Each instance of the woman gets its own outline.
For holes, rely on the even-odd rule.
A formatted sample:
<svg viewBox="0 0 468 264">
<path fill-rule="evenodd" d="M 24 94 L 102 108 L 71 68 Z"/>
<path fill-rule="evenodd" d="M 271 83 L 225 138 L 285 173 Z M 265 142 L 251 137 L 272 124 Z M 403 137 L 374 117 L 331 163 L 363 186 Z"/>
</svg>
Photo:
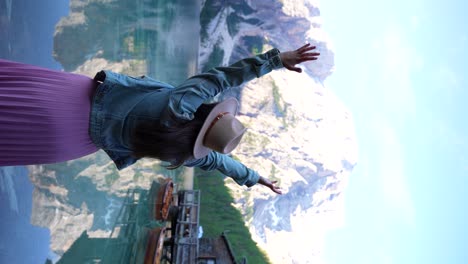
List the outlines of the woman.
<svg viewBox="0 0 468 264">
<path fill-rule="evenodd" d="M 306 61 L 316 60 L 319 55 L 309 43 L 296 50 L 281 53 L 276 48 L 255 57 L 241 60 L 227 67 L 218 67 L 190 78 L 176 88 L 145 76 L 136 78 L 107 71 L 100 71 L 93 80 L 84 76 L 45 69 L 13 62 L 0 60 L 0 166 L 54 163 L 78 158 L 103 149 L 114 162 L 119 170 L 131 165 L 143 157 L 153 157 L 170 163 L 169 169 L 180 166 L 197 167 L 206 170 L 217 170 L 230 177 L 240 185 L 252 186 L 258 183 L 267 187 L 276 193 L 281 194 L 280 188 L 267 179 L 226 155 L 236 147 L 245 131 L 244 127 L 235 117 L 238 105 L 236 99 L 230 98 L 215 105 L 202 104 L 225 90 L 264 75 L 275 69 L 284 67 L 290 71 L 302 72 L 296 65 Z"/>
</svg>

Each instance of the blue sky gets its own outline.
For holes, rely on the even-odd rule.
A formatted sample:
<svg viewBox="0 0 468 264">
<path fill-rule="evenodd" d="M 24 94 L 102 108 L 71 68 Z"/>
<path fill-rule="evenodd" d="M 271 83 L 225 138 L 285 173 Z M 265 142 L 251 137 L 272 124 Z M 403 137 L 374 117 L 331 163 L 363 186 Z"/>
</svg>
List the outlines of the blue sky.
<svg viewBox="0 0 468 264">
<path fill-rule="evenodd" d="M 468 106 L 465 102 L 468 97 L 468 82 L 466 73 L 468 68 L 468 19 L 466 15 L 468 3 L 460 1 L 375 1 L 367 0 L 345 1 L 328 0 L 319 2 L 325 30 L 334 44 L 336 71 L 326 82 L 326 86 L 337 94 L 353 114 L 359 143 L 359 161 L 351 177 L 345 194 L 346 219 L 343 227 L 330 233 L 327 237 L 325 258 L 328 263 L 385 263 L 466 263 L 468 259 L 468 212 L 467 208 L 468 170 Z"/>
</svg>

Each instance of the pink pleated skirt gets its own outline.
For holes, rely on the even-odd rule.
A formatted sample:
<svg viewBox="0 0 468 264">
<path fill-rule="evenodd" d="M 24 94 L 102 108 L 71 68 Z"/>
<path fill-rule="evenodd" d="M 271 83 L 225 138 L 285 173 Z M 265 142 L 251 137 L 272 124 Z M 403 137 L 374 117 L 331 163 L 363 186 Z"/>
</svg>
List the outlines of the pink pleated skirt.
<svg viewBox="0 0 468 264">
<path fill-rule="evenodd" d="M 97 85 L 95 81 L 85 76 L 52 70 L 10 61 L 0 60 L 0 166 L 23 165 L 54 163 L 75 159 L 97 151 L 96 146 L 92 143 L 88 131 L 92 96 Z"/>
</svg>

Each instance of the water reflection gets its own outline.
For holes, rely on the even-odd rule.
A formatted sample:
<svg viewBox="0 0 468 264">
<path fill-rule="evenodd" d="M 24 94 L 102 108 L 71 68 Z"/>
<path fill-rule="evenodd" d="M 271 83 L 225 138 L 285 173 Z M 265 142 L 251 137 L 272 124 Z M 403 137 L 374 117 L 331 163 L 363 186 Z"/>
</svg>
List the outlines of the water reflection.
<svg viewBox="0 0 468 264">
<path fill-rule="evenodd" d="M 197 71 L 200 0 L 185 1 L 149 0 L 121 0 L 109 2 L 60 1 L 2 0 L 0 4 L 0 58 L 8 59 L 50 68 L 76 72 L 91 75 L 105 67 L 131 75 L 148 75 L 172 84 L 178 84 Z M 49 243 L 54 252 L 63 254 L 83 231 L 87 230 L 95 236 L 108 237 L 125 197 L 123 190 L 150 186 L 151 180 L 162 176 L 160 165 L 154 161 L 143 164 L 137 164 L 132 172 L 118 173 L 104 153 L 99 153 L 83 159 L 59 164 L 40 166 L 20 167 L 0 168 L 2 224 L 0 236 L 0 263 L 44 263 L 47 256 L 56 262 L 57 258 L 49 249 Z M 23 260 L 16 254 L 23 251 L 28 244 L 24 242 L 26 238 L 37 247 L 28 249 L 28 258 Z M 36 226 L 49 227 L 57 238 L 50 242 L 50 230 Z M 175 177 L 183 171 L 172 171 L 170 176 Z M 34 194 L 27 174 L 36 187 Z"/>
<path fill-rule="evenodd" d="M 163 81 L 171 83 L 177 83 L 184 80 L 188 76 L 194 74 L 196 70 L 198 51 L 199 25 L 198 20 L 200 9 L 200 1 L 177 1 L 119 0 L 110 2 L 91 2 L 85 5 L 71 1 L 71 15 L 63 19 L 58 23 L 54 40 L 54 56 L 63 66 L 68 71 L 75 70 L 79 66 L 94 59 L 101 58 L 112 63 L 117 63 L 130 60 L 130 65 L 124 70 L 130 73 L 144 73 Z"/>
</svg>

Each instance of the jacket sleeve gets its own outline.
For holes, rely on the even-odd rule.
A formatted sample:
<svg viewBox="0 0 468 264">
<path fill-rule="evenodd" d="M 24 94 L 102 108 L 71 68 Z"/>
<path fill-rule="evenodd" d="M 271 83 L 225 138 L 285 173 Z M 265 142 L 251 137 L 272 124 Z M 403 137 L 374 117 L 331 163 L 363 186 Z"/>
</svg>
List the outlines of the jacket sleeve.
<svg viewBox="0 0 468 264">
<path fill-rule="evenodd" d="M 202 103 L 214 97 L 220 93 L 232 87 L 240 86 L 244 83 L 256 78 L 260 77 L 272 71 L 283 67 L 279 54 L 279 49 L 273 49 L 263 54 L 241 60 L 227 67 L 216 67 L 204 73 L 191 77 L 172 91 L 169 100 L 168 105 L 162 117 L 163 122 L 170 125 L 172 121 L 179 120 L 192 120 L 194 117 L 194 113 Z"/>
<path fill-rule="evenodd" d="M 222 154 L 212 151 L 210 154 L 203 158 L 194 160 L 187 161 L 184 165 L 188 167 L 198 167 L 202 169 L 207 171 L 218 170 L 223 174 L 231 178 L 238 184 L 242 186 L 243 185 L 250 187 L 256 184 L 259 180 L 259 176 L 257 172 L 247 167 L 241 163 L 237 161 L 226 155 Z"/>
</svg>

